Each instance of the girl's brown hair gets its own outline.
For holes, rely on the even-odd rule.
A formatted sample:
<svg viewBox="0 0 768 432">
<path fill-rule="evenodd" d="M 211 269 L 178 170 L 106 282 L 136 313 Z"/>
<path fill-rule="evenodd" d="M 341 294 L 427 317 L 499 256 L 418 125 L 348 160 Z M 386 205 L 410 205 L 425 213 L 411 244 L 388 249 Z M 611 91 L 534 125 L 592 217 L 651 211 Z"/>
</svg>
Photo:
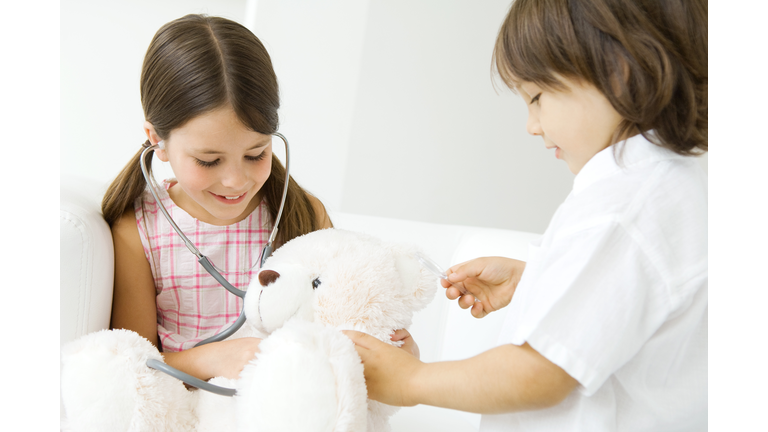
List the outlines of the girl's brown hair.
<svg viewBox="0 0 768 432">
<path fill-rule="evenodd" d="M 146 53 L 141 74 L 141 100 L 146 120 L 150 122 L 161 139 L 167 139 L 171 132 L 197 116 L 227 105 L 231 106 L 242 123 L 256 132 L 268 135 L 278 131 L 279 94 L 277 80 L 268 53 L 257 37 L 242 25 L 227 19 L 202 15 L 188 15 L 163 25 L 154 36 Z M 109 187 L 102 201 L 102 213 L 111 227 L 145 190 L 146 183 L 139 166 L 139 161 L 143 148 L 151 144 L 147 141 Z M 321 228 L 307 193 L 291 177 L 284 211 L 276 241 L 280 245 L 293 238 Z M 276 218 L 285 180 L 285 169 L 273 154 L 270 176 L 262 188 L 272 219 Z M 145 162 L 150 170 L 152 157 L 150 152 Z"/>
<path fill-rule="evenodd" d="M 515 0 L 499 32 L 493 54 L 493 62 L 504 83 L 514 90 L 521 81 L 533 82 L 546 89 L 564 90 L 565 86 L 557 79 L 557 75 L 589 83 L 603 93 L 623 119 L 614 134 L 614 143 L 621 137 L 640 133 L 654 143 L 683 155 L 699 154 L 708 150 L 708 71 L 707 0 Z"/>
</svg>

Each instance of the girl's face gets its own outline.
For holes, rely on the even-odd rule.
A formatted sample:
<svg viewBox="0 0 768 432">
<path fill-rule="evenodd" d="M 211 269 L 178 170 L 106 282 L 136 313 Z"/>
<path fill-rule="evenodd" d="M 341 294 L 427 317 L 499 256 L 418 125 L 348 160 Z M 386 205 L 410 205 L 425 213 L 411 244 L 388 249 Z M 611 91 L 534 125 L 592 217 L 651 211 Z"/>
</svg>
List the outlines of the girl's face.
<svg viewBox="0 0 768 432">
<path fill-rule="evenodd" d="M 180 127 L 173 130 L 165 141 L 165 150 L 156 150 L 159 159 L 170 163 L 178 182 L 169 192 L 174 202 L 197 219 L 215 225 L 229 225 L 245 218 L 258 206 L 262 197 L 260 190 L 271 173 L 272 145 L 272 136 L 258 133 L 250 130 L 242 124 L 231 107 L 227 106 L 196 117 Z M 151 141 L 154 131 L 150 123 L 144 123 Z"/>
<path fill-rule="evenodd" d="M 584 165 L 596 154 L 612 144 L 611 139 L 622 118 L 603 94 L 592 85 L 580 83 L 574 80 L 558 77 L 561 82 L 567 86 L 569 90 L 561 91 L 544 90 L 534 83 L 523 81 L 517 88 L 528 106 L 529 114 L 527 124 L 528 133 L 541 136 L 547 149 L 555 149 L 555 157 L 564 160 L 573 174 L 578 174 Z"/>
</svg>

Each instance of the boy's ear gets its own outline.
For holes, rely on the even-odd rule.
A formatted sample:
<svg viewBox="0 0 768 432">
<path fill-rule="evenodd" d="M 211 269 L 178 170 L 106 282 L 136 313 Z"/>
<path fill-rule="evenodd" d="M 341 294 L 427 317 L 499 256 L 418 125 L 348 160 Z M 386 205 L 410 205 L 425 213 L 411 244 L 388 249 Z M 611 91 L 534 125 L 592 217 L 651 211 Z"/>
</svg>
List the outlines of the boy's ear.
<svg viewBox="0 0 768 432">
<path fill-rule="evenodd" d="M 146 135 L 150 142 L 154 145 L 158 145 L 162 140 L 156 132 L 153 125 L 149 122 L 145 121 L 143 126 Z M 160 160 L 164 162 L 168 162 L 168 159 L 166 151 L 163 147 L 162 149 L 156 149 L 154 153 Z"/>
<path fill-rule="evenodd" d="M 618 70 L 613 75 L 610 80 L 611 84 L 611 90 L 617 98 L 623 96 L 628 90 L 630 75 L 630 68 L 625 59 L 621 58 L 618 58 Z"/>
</svg>

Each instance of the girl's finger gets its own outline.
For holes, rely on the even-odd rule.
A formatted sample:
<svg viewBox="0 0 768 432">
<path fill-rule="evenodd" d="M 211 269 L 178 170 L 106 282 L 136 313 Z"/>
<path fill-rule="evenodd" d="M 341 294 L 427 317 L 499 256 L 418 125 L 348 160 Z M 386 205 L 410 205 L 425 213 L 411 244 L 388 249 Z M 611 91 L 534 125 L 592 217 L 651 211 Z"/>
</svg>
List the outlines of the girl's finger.
<svg viewBox="0 0 768 432">
<path fill-rule="evenodd" d="M 382 342 L 372 336 L 365 333 L 353 330 L 342 330 L 342 333 L 346 335 L 356 346 L 359 346 L 364 348 L 371 349 L 377 345 L 375 344 L 384 344 Z"/>
<path fill-rule="evenodd" d="M 394 333 L 390 335 L 390 340 L 395 341 L 400 341 L 410 337 L 410 333 L 405 329 L 399 329 L 394 331 Z"/>
</svg>

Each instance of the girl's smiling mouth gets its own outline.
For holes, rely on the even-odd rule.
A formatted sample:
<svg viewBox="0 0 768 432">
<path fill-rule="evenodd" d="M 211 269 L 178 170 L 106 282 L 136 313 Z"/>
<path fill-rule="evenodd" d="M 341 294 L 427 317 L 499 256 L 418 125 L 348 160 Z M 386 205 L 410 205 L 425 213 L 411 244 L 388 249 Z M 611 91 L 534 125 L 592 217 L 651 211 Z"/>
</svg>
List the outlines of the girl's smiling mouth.
<svg viewBox="0 0 768 432">
<path fill-rule="evenodd" d="M 219 201 L 226 204 L 236 204 L 242 202 L 247 194 L 247 192 L 240 195 L 229 195 L 225 196 L 216 194 L 212 192 L 208 192 L 212 195 Z"/>
</svg>

